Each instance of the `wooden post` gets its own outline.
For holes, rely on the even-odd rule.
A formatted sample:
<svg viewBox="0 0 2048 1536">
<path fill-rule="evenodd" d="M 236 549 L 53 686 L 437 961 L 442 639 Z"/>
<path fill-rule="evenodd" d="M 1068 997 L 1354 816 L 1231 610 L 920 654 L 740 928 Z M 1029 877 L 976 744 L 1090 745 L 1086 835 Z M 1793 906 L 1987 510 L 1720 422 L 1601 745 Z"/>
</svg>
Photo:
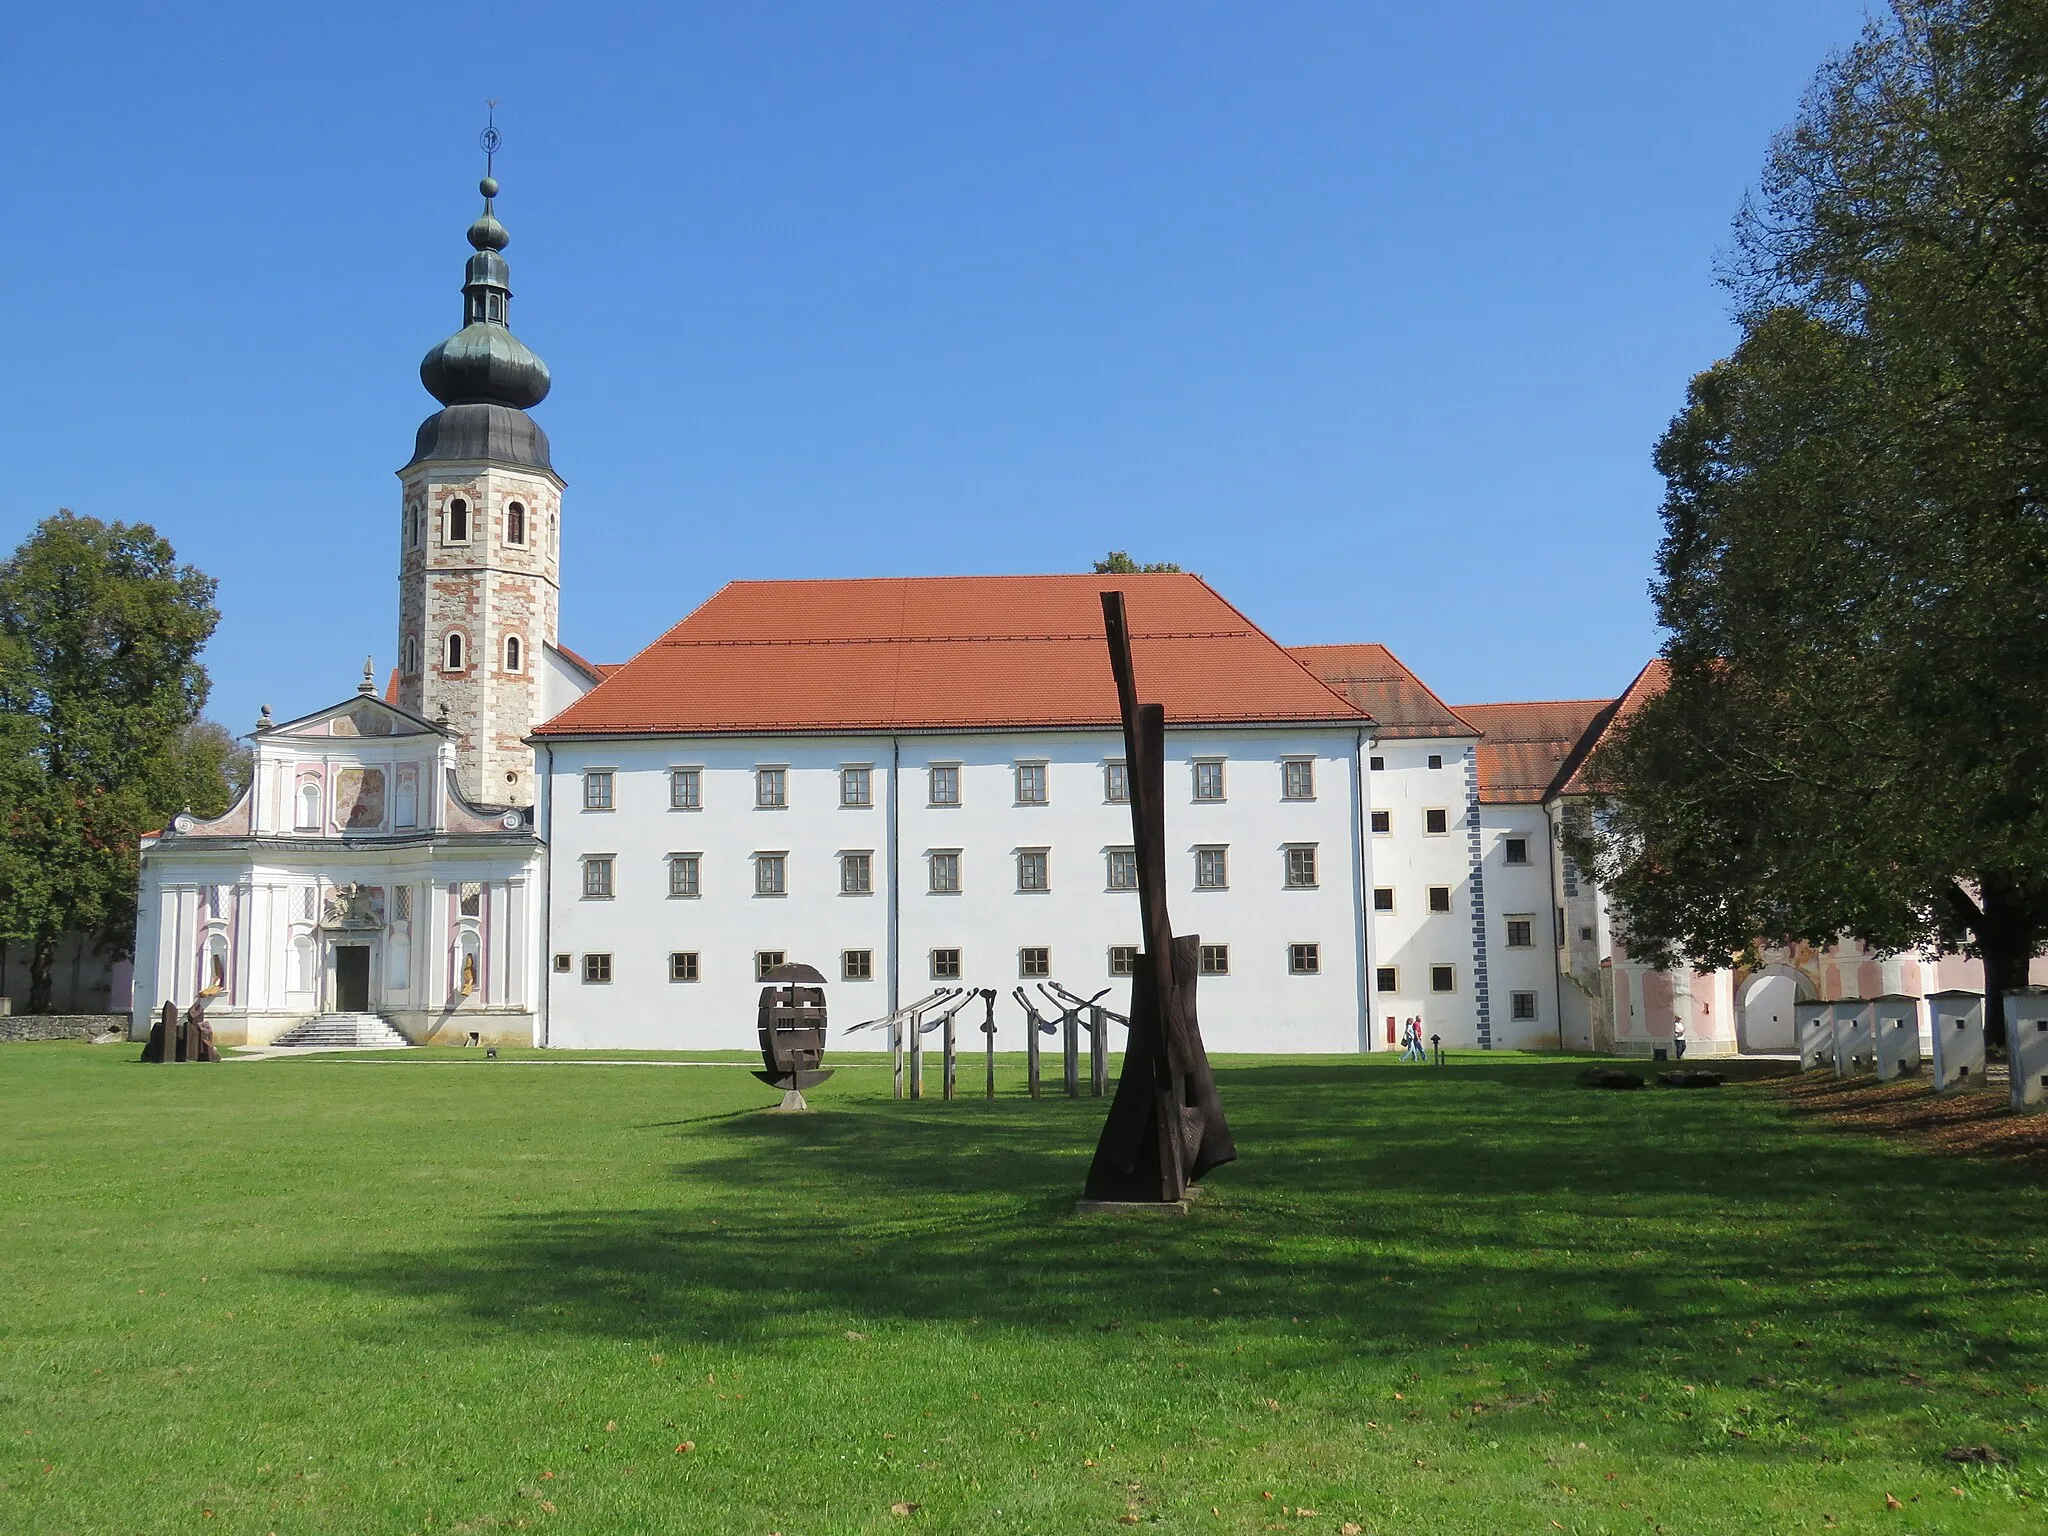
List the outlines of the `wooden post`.
<svg viewBox="0 0 2048 1536">
<path fill-rule="evenodd" d="M 1100 1098 L 1105 1095 L 1107 1079 L 1107 1044 L 1106 1040 L 1108 1021 L 1105 1011 L 1098 1006 L 1090 1010 L 1092 1027 L 1090 1045 L 1091 1083 L 1091 1096 Z"/>
<path fill-rule="evenodd" d="M 1063 1087 L 1068 1098 L 1079 1098 L 1078 1046 L 1079 1012 L 1077 1008 L 1061 1006 Z"/>
<path fill-rule="evenodd" d="M 903 1021 L 900 1016 L 890 1020 L 890 1040 L 893 1068 L 892 1097 L 898 1101 L 904 1098 Z"/>
<path fill-rule="evenodd" d="M 943 1072 L 942 1095 L 944 1101 L 951 1102 L 956 1098 L 956 1048 L 955 1017 L 958 1011 L 957 1006 L 946 1013 L 943 1026 Z"/>
<path fill-rule="evenodd" d="M 1029 1096 L 1036 1101 L 1041 1095 L 1041 1054 L 1038 1018 L 1020 994 L 1020 1003 L 1024 1005 L 1027 1034 L 1027 1071 Z"/>
<path fill-rule="evenodd" d="M 982 1027 L 985 1035 L 986 1081 L 986 1097 L 992 1101 L 996 1095 L 996 1047 L 995 1004 L 997 995 L 994 989 L 982 989 L 986 1012 L 986 1018 Z"/>
<path fill-rule="evenodd" d="M 920 1014 L 913 1014 L 909 1022 L 908 1050 L 909 1054 L 909 1095 L 912 1100 L 921 1100 L 924 1095 L 923 1072 L 922 1022 Z"/>
</svg>

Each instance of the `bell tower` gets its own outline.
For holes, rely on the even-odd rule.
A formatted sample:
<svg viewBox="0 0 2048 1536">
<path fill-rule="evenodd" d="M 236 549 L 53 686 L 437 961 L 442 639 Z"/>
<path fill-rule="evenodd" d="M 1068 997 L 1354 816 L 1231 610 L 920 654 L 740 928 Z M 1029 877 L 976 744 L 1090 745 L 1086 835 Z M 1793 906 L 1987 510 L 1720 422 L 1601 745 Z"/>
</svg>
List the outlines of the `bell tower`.
<svg viewBox="0 0 2048 1536">
<path fill-rule="evenodd" d="M 508 234 L 494 213 L 496 130 L 483 134 L 488 171 L 479 184 L 484 210 L 469 228 L 462 329 L 429 351 L 420 366 L 421 382 L 443 407 L 419 426 L 413 458 L 402 469 L 398 696 L 401 706 L 445 723 L 457 734 L 457 775 L 465 796 L 485 805 L 533 804 L 533 752 L 523 742 L 540 717 L 542 648 L 557 641 L 561 480 L 552 467 L 547 436 L 526 412 L 550 392 L 549 369 L 509 328 Z"/>
</svg>

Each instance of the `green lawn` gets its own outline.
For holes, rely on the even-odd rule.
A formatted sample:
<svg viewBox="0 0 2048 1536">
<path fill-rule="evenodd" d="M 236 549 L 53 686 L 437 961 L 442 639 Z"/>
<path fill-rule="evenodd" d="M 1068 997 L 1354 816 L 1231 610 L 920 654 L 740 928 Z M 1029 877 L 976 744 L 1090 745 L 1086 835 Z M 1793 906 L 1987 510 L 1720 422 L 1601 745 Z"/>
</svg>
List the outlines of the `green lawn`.
<svg viewBox="0 0 2048 1536">
<path fill-rule="evenodd" d="M 891 1103 L 884 1070 L 850 1066 L 815 1094 L 812 1117 L 762 1116 L 771 1093 L 735 1069 L 542 1065 L 426 1050 L 389 1065 L 339 1058 L 185 1067 L 137 1066 L 132 1047 L 0 1046 L 0 1533 L 657 1532 L 712 1533 L 1204 1531 L 1529 1532 L 2044 1531 L 2048 1191 L 2007 1167 L 1939 1158 L 1793 1118 L 1771 1088 L 1617 1094 L 1577 1090 L 1562 1059 L 1459 1057 L 1441 1071 L 1374 1061 L 1225 1060 L 1218 1079 L 1242 1152 L 1186 1220 L 1109 1220 L 1072 1215 L 1103 1103 L 1024 1099 L 1011 1066 L 999 1101 Z M 1982 1442 L 2012 1464 L 1958 1467 L 1943 1450 Z"/>
</svg>

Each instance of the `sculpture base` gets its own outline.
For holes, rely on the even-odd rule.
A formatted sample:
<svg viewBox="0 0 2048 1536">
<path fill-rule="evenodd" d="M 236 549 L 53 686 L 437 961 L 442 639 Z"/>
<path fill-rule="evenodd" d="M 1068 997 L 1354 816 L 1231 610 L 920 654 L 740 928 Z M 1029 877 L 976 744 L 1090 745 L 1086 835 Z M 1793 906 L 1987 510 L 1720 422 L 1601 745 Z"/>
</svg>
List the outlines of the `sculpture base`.
<svg viewBox="0 0 2048 1536">
<path fill-rule="evenodd" d="M 757 1070 L 751 1074 L 767 1085 L 789 1091 L 798 1091 L 816 1086 L 832 1077 L 834 1069 L 805 1069 L 792 1072 L 777 1072 Z"/>
<path fill-rule="evenodd" d="M 786 1090 L 779 1104 L 764 1112 L 781 1114 L 810 1113 L 810 1108 L 802 1093 L 794 1088 Z"/>
<path fill-rule="evenodd" d="M 1185 1216 L 1189 1214 L 1188 1200 L 1148 1202 L 1091 1200 L 1083 1199 L 1076 1202 L 1075 1213 L 1081 1215 L 1149 1216 Z"/>
</svg>

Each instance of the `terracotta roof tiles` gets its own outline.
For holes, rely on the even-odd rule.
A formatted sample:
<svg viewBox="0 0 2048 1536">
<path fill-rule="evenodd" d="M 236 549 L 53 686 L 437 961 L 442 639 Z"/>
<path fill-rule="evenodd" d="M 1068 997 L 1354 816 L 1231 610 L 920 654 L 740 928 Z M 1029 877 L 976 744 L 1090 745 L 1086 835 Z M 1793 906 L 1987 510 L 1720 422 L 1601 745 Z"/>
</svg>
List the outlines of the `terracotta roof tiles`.
<svg viewBox="0 0 2048 1536">
<path fill-rule="evenodd" d="M 1459 705 L 1456 712 L 1484 732 L 1477 751 L 1480 800 L 1485 802 L 1533 804 L 1543 802 L 1560 772 L 1593 723 L 1612 705 L 1612 700 L 1581 700 Z"/>
<path fill-rule="evenodd" d="M 1293 647 L 1288 653 L 1338 693 L 1373 718 L 1376 736 L 1383 739 L 1477 736 L 1478 729 L 1455 713 L 1383 644 L 1363 643 Z"/>
</svg>

